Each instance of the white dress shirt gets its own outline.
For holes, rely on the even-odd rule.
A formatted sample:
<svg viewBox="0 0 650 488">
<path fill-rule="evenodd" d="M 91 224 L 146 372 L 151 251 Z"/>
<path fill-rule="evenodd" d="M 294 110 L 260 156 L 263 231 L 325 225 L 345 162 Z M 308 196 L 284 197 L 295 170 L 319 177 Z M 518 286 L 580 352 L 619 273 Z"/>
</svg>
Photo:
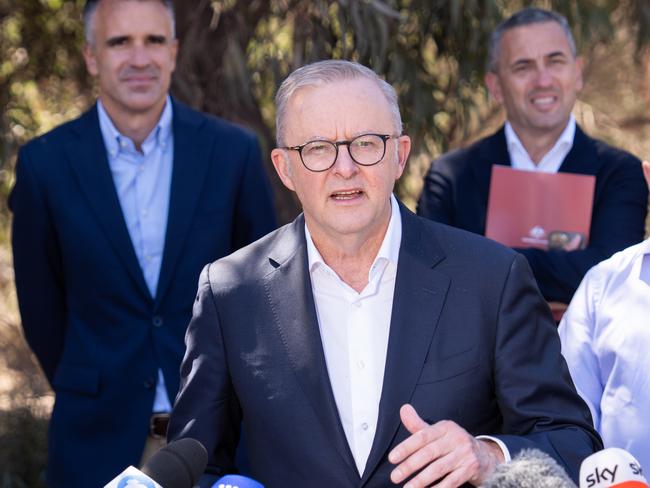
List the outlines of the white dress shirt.
<svg viewBox="0 0 650 488">
<path fill-rule="evenodd" d="M 596 428 L 603 438 L 605 447 L 619 447 L 627 450 L 639 460 L 642 466 L 650 467 L 650 238 L 643 242 L 617 253 L 609 259 L 598 264 L 588 272 L 575 294 L 559 326 L 562 349 L 578 391 L 590 408 Z"/>
<path fill-rule="evenodd" d="M 310 276 L 322 343 L 331 386 L 341 422 L 359 474 L 363 474 L 375 435 L 386 360 L 396 276 L 402 233 L 402 221 L 396 198 L 391 194 L 391 215 L 389 224 L 378 253 L 370 269 L 366 287 L 359 293 L 343 281 L 325 262 L 314 244 L 306 224 L 305 229 Z M 477 439 L 488 439 L 498 443 L 506 461 L 510 460 L 509 450 L 501 440 L 488 436 L 477 436 Z"/>
<path fill-rule="evenodd" d="M 571 113 L 567 125 L 553 147 L 542 158 L 537 165 L 534 163 L 509 122 L 505 123 L 505 133 L 506 141 L 511 163 L 513 169 L 551 173 L 557 173 L 565 158 L 572 148 L 576 129 L 576 122 L 574 117 Z"/>
<path fill-rule="evenodd" d="M 359 293 L 343 281 L 325 262 L 315 246 L 306 225 L 305 227 L 309 267 L 321 338 L 332 389 L 341 421 L 359 473 L 363 473 L 375 435 L 386 359 L 396 274 L 402 231 L 401 218 L 396 200 L 391 195 L 391 214 L 388 228 L 378 253 L 370 269 L 366 287 Z"/>
</svg>

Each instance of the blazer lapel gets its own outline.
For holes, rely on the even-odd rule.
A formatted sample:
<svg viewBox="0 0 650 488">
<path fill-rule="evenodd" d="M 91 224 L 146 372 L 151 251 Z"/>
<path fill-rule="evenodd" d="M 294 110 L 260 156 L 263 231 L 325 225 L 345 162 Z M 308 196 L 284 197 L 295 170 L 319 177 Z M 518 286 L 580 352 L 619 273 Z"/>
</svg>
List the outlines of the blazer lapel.
<svg viewBox="0 0 650 488">
<path fill-rule="evenodd" d="M 447 276 L 435 270 L 435 265 L 444 259 L 444 254 L 437 244 L 434 236 L 426 230 L 424 223 L 401 205 L 402 225 L 403 229 L 393 303 L 387 355 L 376 434 L 362 480 L 362 484 L 367 481 L 381 461 L 388 455 L 387 451 L 401 423 L 399 416 L 399 408 L 410 400 L 426 358 L 430 345 L 438 324 L 438 319 L 444 304 L 450 280 Z"/>
<path fill-rule="evenodd" d="M 107 239 L 123 262 L 127 271 L 147 300 L 152 300 L 132 244 L 115 187 L 107 158 L 104 142 L 99 125 L 96 105 L 80 118 L 77 125 L 74 129 L 79 138 L 67 143 L 65 149 L 72 170 L 78 180 L 80 188 L 99 223 L 104 229 Z"/>
<path fill-rule="evenodd" d="M 173 123 L 174 151 L 172 177 L 165 242 L 160 274 L 155 300 L 155 309 L 159 306 L 170 283 L 180 254 L 183 247 L 202 188 L 209 165 L 209 153 L 215 142 L 201 138 L 200 127 L 204 121 L 184 106 L 173 101 Z"/>
<path fill-rule="evenodd" d="M 576 130 L 572 147 L 559 168 L 560 172 L 568 173 L 594 175 L 598 173 L 601 162 L 597 156 L 594 146 L 588 136 L 576 124 Z"/>
<path fill-rule="evenodd" d="M 322 346 L 309 273 L 304 230 L 304 219 L 301 214 L 291 225 L 287 226 L 269 258 L 271 263 L 276 269 L 265 278 L 264 285 L 278 329 L 294 372 L 306 395 L 311 402 L 315 414 L 348 468 L 350 478 L 358 481 L 359 477 L 338 413 L 330 382 Z"/>
</svg>

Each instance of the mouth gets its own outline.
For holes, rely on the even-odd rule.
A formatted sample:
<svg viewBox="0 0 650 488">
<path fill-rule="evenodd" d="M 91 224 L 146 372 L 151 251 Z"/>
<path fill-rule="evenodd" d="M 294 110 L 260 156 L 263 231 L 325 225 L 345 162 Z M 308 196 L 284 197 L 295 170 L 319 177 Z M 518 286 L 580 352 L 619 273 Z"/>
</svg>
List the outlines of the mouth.
<svg viewBox="0 0 650 488">
<path fill-rule="evenodd" d="M 155 78 L 150 76 L 133 76 L 129 77 L 123 78 L 123 81 L 129 83 L 147 83 L 152 82 L 156 79 Z"/>
<path fill-rule="evenodd" d="M 553 107 L 558 101 L 558 97 L 554 95 L 546 95 L 544 96 L 537 96 L 531 97 L 530 101 L 532 105 L 541 110 L 547 110 Z"/>
<path fill-rule="evenodd" d="M 334 192 L 330 194 L 330 198 L 336 201 L 351 201 L 359 198 L 365 193 L 359 189 L 351 190 L 340 191 Z"/>
</svg>

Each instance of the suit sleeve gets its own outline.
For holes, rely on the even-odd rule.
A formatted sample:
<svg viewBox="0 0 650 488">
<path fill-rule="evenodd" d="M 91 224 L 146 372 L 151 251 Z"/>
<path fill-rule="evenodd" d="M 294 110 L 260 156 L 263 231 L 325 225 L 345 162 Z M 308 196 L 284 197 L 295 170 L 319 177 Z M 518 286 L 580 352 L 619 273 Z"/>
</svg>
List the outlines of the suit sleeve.
<svg viewBox="0 0 650 488">
<path fill-rule="evenodd" d="M 560 341 L 549 311 L 538 291 L 528 265 L 520 255 L 515 257 L 501 295 L 494 355 L 495 359 L 494 375 L 496 396 L 503 419 L 503 431 L 510 435 L 494 435 L 505 443 L 512 456 L 524 448 L 537 448 L 552 456 L 565 467 L 573 479 L 578 478 L 580 464 L 585 457 L 603 447 L 600 438 L 593 428 L 588 408 L 576 392 L 565 362 L 560 353 Z"/>
<path fill-rule="evenodd" d="M 277 224 L 272 193 L 265 169 L 262 163 L 259 145 L 255 138 L 251 137 L 248 143 L 245 161 L 245 166 L 239 188 L 237 198 L 234 234 L 233 239 L 233 250 L 238 249 L 256 240 L 277 228 Z"/>
<path fill-rule="evenodd" d="M 202 271 L 192 317 L 186 333 L 186 353 L 181 365 L 181 381 L 180 390 L 175 402 L 170 421 L 168 435 L 170 441 L 182 438 L 192 438 L 201 442 L 208 452 L 209 458 L 207 473 L 220 476 L 229 473 L 236 472 L 234 456 L 239 437 L 241 413 L 230 379 L 217 307 L 210 283 L 210 270 L 211 264 Z"/>
<path fill-rule="evenodd" d="M 12 236 L 12 243 L 16 288 L 23 329 L 27 342 L 37 358 L 51 386 L 63 351 L 66 329 L 66 308 L 61 259 L 56 232 L 42 187 L 39 183 L 27 151 L 23 148 L 19 155 L 16 170 L 16 182 L 9 199 L 9 206 L 13 213 Z"/>
<path fill-rule="evenodd" d="M 435 160 L 431 165 L 425 177 L 423 190 L 417 204 L 417 214 L 421 216 L 437 222 L 452 225 L 454 224 L 453 178 L 444 169 L 445 165 L 442 164 L 441 160 Z"/>
<path fill-rule="evenodd" d="M 582 250 L 574 251 L 551 250 L 547 251 L 532 248 L 524 249 L 515 249 L 528 259 L 541 291 L 547 300 L 569 303 L 586 272 L 593 266 L 616 252 L 643 240 L 648 200 L 648 191 L 643 178 L 640 162 L 633 157 L 624 164 L 620 164 L 603 185 L 602 195 L 594 206 L 588 247 Z"/>
</svg>

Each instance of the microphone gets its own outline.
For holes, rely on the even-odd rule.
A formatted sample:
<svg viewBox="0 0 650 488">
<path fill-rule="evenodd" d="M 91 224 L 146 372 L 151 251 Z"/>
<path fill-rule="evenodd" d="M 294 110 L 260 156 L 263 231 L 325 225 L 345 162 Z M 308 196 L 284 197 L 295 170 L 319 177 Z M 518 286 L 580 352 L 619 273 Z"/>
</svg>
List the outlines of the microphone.
<svg viewBox="0 0 650 488">
<path fill-rule="evenodd" d="M 141 471 L 131 465 L 103 488 L 192 488 L 196 483 L 206 467 L 208 459 L 207 452 L 201 443 L 192 438 L 185 438 L 170 443 L 155 453 L 144 465 Z"/>
<path fill-rule="evenodd" d="M 482 484 L 480 488 L 577 488 L 561 466 L 552 458 L 538 449 L 524 449 L 512 461 L 499 465 L 493 474 Z"/>
<path fill-rule="evenodd" d="M 580 469 L 580 488 L 648 488 L 649 486 L 639 462 L 628 452 L 620 448 L 611 447 L 595 453 L 587 457 L 582 463 Z"/>
<path fill-rule="evenodd" d="M 250 478 L 244 476 L 238 475 L 226 475 L 221 478 L 215 482 L 212 486 L 212 488 L 264 488 L 264 486 L 258 482 Z"/>
</svg>

